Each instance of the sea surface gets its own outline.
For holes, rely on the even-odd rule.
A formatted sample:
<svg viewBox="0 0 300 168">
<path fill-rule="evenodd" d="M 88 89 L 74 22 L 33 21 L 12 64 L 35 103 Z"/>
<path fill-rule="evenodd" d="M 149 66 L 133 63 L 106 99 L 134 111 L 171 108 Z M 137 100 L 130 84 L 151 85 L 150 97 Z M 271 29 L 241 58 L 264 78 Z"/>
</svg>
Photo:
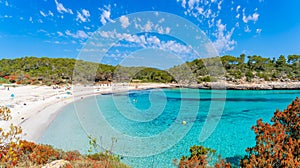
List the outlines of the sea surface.
<svg viewBox="0 0 300 168">
<path fill-rule="evenodd" d="M 175 167 L 174 159 L 180 160 L 181 156 L 185 155 L 189 155 L 189 147 L 195 145 L 202 145 L 216 150 L 217 154 L 221 156 L 234 164 L 238 164 L 241 157 L 246 154 L 244 149 L 255 145 L 255 136 L 250 127 L 256 124 L 256 120 L 261 118 L 264 122 L 269 122 L 276 109 L 283 110 L 300 94 L 300 90 L 249 90 L 245 91 L 233 90 L 212 90 L 184 89 L 176 88 L 174 89 L 156 89 L 136 91 L 130 91 L 125 93 L 107 94 L 85 98 L 68 105 L 64 107 L 39 140 L 40 143 L 49 144 L 57 148 L 61 148 L 67 150 L 77 150 L 83 153 L 88 153 L 89 145 L 89 135 L 97 139 L 98 148 L 94 151 L 100 151 L 109 150 L 121 157 L 121 161 L 133 167 Z"/>
</svg>

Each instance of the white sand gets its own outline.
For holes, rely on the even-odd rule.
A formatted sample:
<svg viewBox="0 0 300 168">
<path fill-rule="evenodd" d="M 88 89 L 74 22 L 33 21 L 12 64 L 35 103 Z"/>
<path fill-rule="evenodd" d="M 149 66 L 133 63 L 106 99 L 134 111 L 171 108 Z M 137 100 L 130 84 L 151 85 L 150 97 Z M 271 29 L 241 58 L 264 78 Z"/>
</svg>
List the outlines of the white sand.
<svg viewBox="0 0 300 168">
<path fill-rule="evenodd" d="M 115 92 L 139 89 L 159 88 L 166 87 L 171 87 L 167 84 L 137 84 L 133 84 L 129 85 L 123 84 L 118 84 L 111 86 L 73 86 L 70 91 L 63 87 L 57 89 L 53 89 L 53 87 L 45 86 L 26 86 L 10 87 L 9 90 L 1 88 L 0 93 L 0 106 L 6 106 L 10 108 L 12 116 L 12 120 L 6 122 L 4 121 L 0 121 L 0 127 L 7 129 L 11 123 L 22 127 L 23 132 L 22 138 L 28 140 L 33 141 L 37 141 L 42 134 L 56 117 L 60 109 L 66 105 L 78 99 L 97 94 Z M 14 98 L 12 98 L 11 94 L 14 94 Z M 67 94 L 68 91 L 72 94 Z"/>
</svg>

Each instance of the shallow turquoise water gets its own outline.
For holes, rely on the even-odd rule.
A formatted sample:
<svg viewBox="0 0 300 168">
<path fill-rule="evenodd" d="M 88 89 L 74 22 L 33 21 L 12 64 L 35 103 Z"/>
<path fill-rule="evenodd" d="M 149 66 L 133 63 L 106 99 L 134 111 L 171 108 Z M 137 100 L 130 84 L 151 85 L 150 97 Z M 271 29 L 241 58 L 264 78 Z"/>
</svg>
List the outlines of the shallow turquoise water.
<svg viewBox="0 0 300 168">
<path fill-rule="evenodd" d="M 99 145 L 116 153 L 122 156 L 122 162 L 126 163 L 134 167 L 174 167 L 173 161 L 175 158 L 180 159 L 182 155 L 189 155 L 189 147 L 195 144 L 200 144 L 217 150 L 218 154 L 232 162 L 236 162 L 244 154 L 246 148 L 255 145 L 255 137 L 250 128 L 255 124 L 257 119 L 261 118 L 265 121 L 269 121 L 276 109 L 283 110 L 295 97 L 300 95 L 300 90 L 284 90 L 240 91 L 234 90 L 222 91 L 218 90 L 212 91 L 208 90 L 188 89 L 151 89 L 153 90 L 133 91 L 128 93 L 110 94 L 91 97 L 78 101 L 63 108 L 61 112 L 45 132 L 39 140 L 39 142 L 53 145 L 55 147 L 70 150 L 79 150 L 80 152 L 87 153 L 88 145 L 88 140 L 87 136 L 91 134 L 92 136 L 97 138 Z M 199 137 L 202 131 L 203 141 L 199 142 Z M 208 127 L 204 127 L 205 121 L 209 122 Z M 186 121 L 186 125 L 182 124 L 182 121 Z"/>
</svg>

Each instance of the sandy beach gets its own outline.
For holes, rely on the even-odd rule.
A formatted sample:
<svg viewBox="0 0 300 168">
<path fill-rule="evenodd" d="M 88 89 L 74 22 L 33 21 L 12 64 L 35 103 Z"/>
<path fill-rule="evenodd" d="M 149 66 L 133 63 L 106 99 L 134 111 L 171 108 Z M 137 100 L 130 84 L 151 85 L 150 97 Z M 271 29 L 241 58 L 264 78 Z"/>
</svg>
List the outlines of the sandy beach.
<svg viewBox="0 0 300 168">
<path fill-rule="evenodd" d="M 53 86 L 34 86 L 30 85 L 26 86 L 19 85 L 15 87 L 3 88 L 0 89 L 0 106 L 5 106 L 10 108 L 12 116 L 12 120 L 8 121 L 0 121 L 0 127 L 7 129 L 11 123 L 15 125 L 21 126 L 23 131 L 22 138 L 31 141 L 37 141 L 42 134 L 47 128 L 59 113 L 60 109 L 68 104 L 80 99 L 90 96 L 97 95 L 103 93 L 123 92 L 129 90 L 149 89 L 154 88 L 161 88 L 172 87 L 167 84 L 150 84 L 129 84 L 131 85 L 123 84 L 106 85 L 88 86 L 71 86 L 68 90 L 67 87 L 62 86 L 58 88 L 54 88 Z"/>
<path fill-rule="evenodd" d="M 179 85 L 173 84 L 146 83 L 132 84 L 128 84 L 120 83 L 122 84 L 102 85 L 85 86 L 79 85 L 75 85 L 68 88 L 65 86 L 44 86 L 26 85 L 28 86 L 19 85 L 7 88 L 1 87 L 0 92 L 0 106 L 5 106 L 10 108 L 12 116 L 12 120 L 8 121 L 0 121 L 0 127 L 6 129 L 13 123 L 15 125 L 21 126 L 23 131 L 21 138 L 32 141 L 37 141 L 39 138 L 59 113 L 60 109 L 68 104 L 80 99 L 95 95 L 106 93 L 124 92 L 130 90 L 136 90 L 156 88 L 160 88 L 179 87 Z M 280 88 L 287 89 L 283 86 L 293 87 L 295 86 L 300 87 L 299 82 L 289 84 L 275 83 Z M 256 87 L 259 89 L 264 89 L 268 87 L 257 86 L 252 83 L 251 87 Z M 195 88 L 201 88 L 198 84 Z M 230 88 L 228 83 L 226 87 Z M 238 84 L 233 86 L 238 87 Z M 249 86 L 244 86 L 249 89 Z M 267 89 L 274 89 L 274 87 Z"/>
</svg>

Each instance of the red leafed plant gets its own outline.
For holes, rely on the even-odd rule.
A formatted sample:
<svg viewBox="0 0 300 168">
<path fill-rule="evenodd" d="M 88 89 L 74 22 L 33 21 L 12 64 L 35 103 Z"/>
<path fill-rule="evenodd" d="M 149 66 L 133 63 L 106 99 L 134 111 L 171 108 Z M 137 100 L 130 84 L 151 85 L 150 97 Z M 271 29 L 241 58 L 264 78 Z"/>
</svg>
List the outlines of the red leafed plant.
<svg viewBox="0 0 300 168">
<path fill-rule="evenodd" d="M 257 120 L 257 125 L 252 127 L 256 135 L 256 144 L 254 147 L 248 148 L 246 150 L 248 154 L 240 161 L 241 167 L 245 167 L 249 168 L 256 167 L 258 168 L 263 167 L 289 167 L 293 168 L 296 167 L 300 167 L 300 101 L 298 97 L 283 111 L 276 110 L 271 120 L 272 124 L 262 122 L 262 119 Z"/>
<path fill-rule="evenodd" d="M 7 128 L 5 129 L 0 127 L 0 167 L 11 167 L 16 165 L 19 159 L 18 155 L 20 151 L 22 144 L 19 142 L 21 137 L 20 136 L 22 132 L 22 129 L 18 126 L 12 124 Z M 5 122 L 7 123 L 5 124 L 9 124 L 10 123 L 8 121 L 12 118 L 10 109 L 6 107 L 0 107 L 0 121 Z"/>
<path fill-rule="evenodd" d="M 220 158 L 219 157 L 219 161 L 214 164 L 214 166 L 209 166 L 208 162 L 212 160 L 212 156 L 215 155 L 216 151 L 212 149 L 201 146 L 197 146 L 195 145 L 191 147 L 190 148 L 190 156 L 182 156 L 178 166 L 180 168 L 207 168 L 211 167 L 218 168 L 229 168 L 231 167 L 230 163 L 228 163 L 224 160 Z M 176 165 L 176 160 L 175 163 Z"/>
<path fill-rule="evenodd" d="M 51 161 L 57 160 L 61 158 L 59 152 L 54 149 L 49 145 L 42 145 L 36 144 L 32 142 L 25 141 L 21 141 L 22 145 L 23 156 L 27 156 L 30 161 L 35 164 L 43 164 L 47 163 Z"/>
</svg>

